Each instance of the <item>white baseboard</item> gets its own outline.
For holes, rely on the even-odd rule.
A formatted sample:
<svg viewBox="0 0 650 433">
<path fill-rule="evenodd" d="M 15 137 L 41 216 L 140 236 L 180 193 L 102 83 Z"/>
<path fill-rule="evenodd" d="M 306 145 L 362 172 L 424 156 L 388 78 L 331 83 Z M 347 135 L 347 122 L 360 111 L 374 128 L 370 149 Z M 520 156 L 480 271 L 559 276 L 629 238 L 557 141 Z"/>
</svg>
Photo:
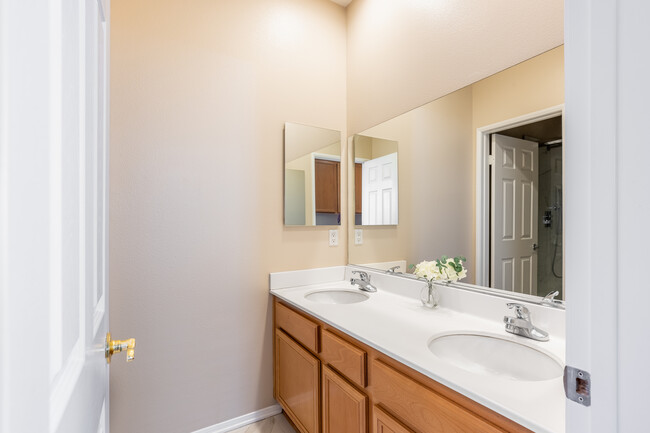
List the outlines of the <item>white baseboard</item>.
<svg viewBox="0 0 650 433">
<path fill-rule="evenodd" d="M 192 433 L 225 433 L 230 431 L 264 419 L 278 414 L 282 412 L 282 408 L 277 404 L 231 419 L 220 423 L 198 430 Z"/>
</svg>

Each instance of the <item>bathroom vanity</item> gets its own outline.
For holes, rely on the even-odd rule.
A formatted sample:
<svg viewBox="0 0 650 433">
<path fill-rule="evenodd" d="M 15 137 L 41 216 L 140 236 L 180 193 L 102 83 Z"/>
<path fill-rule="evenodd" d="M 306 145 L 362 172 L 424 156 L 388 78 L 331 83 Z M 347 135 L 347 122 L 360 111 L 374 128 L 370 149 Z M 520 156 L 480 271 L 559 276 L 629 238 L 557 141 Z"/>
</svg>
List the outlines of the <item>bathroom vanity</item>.
<svg viewBox="0 0 650 433">
<path fill-rule="evenodd" d="M 502 318 L 508 312 L 504 299 L 487 295 L 441 288 L 441 307 L 432 310 L 422 307 L 417 295 L 423 283 L 372 271 L 373 282 L 379 290 L 375 293 L 363 293 L 349 283 L 352 266 L 271 274 L 271 291 L 273 295 L 274 371 L 274 396 L 301 433 L 392 432 L 485 432 L 564 431 L 564 400 L 561 375 L 564 342 L 559 335 L 563 311 L 531 305 L 533 318 L 541 328 L 548 325 L 551 337 L 547 343 L 536 342 L 505 332 Z M 488 351 L 481 355 L 488 359 L 505 351 L 511 354 L 504 371 L 489 371 L 491 367 L 477 368 L 463 362 L 464 352 L 454 359 L 454 350 L 466 351 L 469 346 Z M 480 342 L 486 339 L 523 348 L 521 359 L 507 347 L 475 345 L 471 337 Z M 547 365 L 538 364 L 540 359 L 546 359 Z M 458 336 L 460 344 L 452 344 Z"/>
</svg>

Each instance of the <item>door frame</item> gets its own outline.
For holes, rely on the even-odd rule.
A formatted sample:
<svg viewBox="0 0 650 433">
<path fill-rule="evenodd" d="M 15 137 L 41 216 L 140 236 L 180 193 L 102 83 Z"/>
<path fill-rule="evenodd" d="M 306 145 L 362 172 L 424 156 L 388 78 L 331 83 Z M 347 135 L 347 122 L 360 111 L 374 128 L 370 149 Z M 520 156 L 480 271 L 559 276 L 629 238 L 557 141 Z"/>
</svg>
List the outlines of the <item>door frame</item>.
<svg viewBox="0 0 650 433">
<path fill-rule="evenodd" d="M 490 228 L 490 186 L 487 178 L 489 171 L 489 161 L 490 135 L 508 129 L 544 120 L 562 115 L 564 131 L 564 103 L 544 109 L 513 118 L 477 128 L 476 133 L 476 215 L 475 285 L 490 287 L 489 274 L 490 265 L 485 261 L 490 255 L 490 244 L 489 240 Z M 563 159 L 564 157 L 564 146 L 563 148 Z"/>
<path fill-rule="evenodd" d="M 647 101 L 622 100 L 620 90 L 630 90 L 631 85 L 638 96 L 648 95 L 647 76 L 629 76 L 631 71 L 642 71 L 649 58 L 641 32 L 647 27 L 632 18 L 647 16 L 650 6 L 645 2 L 606 0 L 576 0 L 565 3 L 565 100 L 567 111 L 565 138 L 572 144 L 565 151 L 565 213 L 564 226 L 567 230 L 565 247 L 566 327 L 566 364 L 591 373 L 591 406 L 587 407 L 566 399 L 566 432 L 588 431 L 595 433 L 619 431 L 622 423 L 644 425 L 646 416 L 644 409 L 648 356 L 643 354 L 643 345 L 636 343 L 647 337 L 643 326 L 627 328 L 621 333 L 624 317 L 646 318 L 648 290 L 638 290 L 647 284 L 637 258 L 627 265 L 640 272 L 626 272 L 637 284 L 621 285 L 621 254 L 634 252 L 634 246 L 624 243 L 619 234 L 619 217 L 633 213 L 620 207 L 622 169 L 619 159 L 624 150 L 629 152 L 645 127 L 643 121 L 622 128 L 624 117 L 630 109 L 643 113 L 647 111 Z M 637 230 L 635 242 L 645 249 L 649 231 L 646 223 L 627 228 Z M 620 315 L 622 296 L 635 293 L 626 315 Z M 634 157 L 647 162 L 648 146 L 636 145 Z M 625 194 L 643 193 L 642 184 L 636 183 Z M 620 139 L 623 132 L 634 134 L 625 141 Z M 628 74 L 624 83 L 618 79 L 622 73 Z M 640 206 L 636 215 L 647 217 Z M 625 341 L 632 343 L 625 348 L 620 344 Z M 620 416 L 624 408 L 627 416 Z M 621 54 L 626 55 L 624 64 Z"/>
</svg>

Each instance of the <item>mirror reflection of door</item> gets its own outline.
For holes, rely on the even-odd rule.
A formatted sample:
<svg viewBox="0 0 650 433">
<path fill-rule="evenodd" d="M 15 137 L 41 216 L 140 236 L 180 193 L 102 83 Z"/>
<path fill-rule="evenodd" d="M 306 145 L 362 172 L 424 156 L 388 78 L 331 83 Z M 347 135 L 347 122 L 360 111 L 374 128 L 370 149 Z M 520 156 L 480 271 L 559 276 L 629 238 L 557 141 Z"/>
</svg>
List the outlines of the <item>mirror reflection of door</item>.
<svg viewBox="0 0 650 433">
<path fill-rule="evenodd" d="M 537 256 L 534 252 L 537 248 L 537 221 L 538 204 L 537 200 L 538 176 L 538 152 L 537 143 L 530 141 L 494 134 L 492 138 L 493 172 L 492 220 L 491 269 L 492 280 L 491 285 L 505 290 L 529 294 L 537 294 Z"/>
<path fill-rule="evenodd" d="M 490 192 L 490 287 L 538 296 L 543 296 L 558 291 L 557 299 L 563 299 L 562 254 L 562 118 L 560 116 L 502 131 L 491 136 Z"/>
<path fill-rule="evenodd" d="M 340 187 L 340 162 L 336 161 L 316 158 L 314 162 L 314 169 L 315 209 L 316 225 L 336 225 L 340 224 L 340 199 L 339 195 Z"/>
<path fill-rule="evenodd" d="M 362 163 L 362 225 L 393 225 L 398 223 L 398 207 L 397 202 L 398 196 L 397 153 L 392 153 Z"/>
<path fill-rule="evenodd" d="M 355 177 L 355 225 L 397 225 L 399 217 L 399 185 L 397 141 L 368 136 L 356 135 L 354 139 Z"/>
</svg>

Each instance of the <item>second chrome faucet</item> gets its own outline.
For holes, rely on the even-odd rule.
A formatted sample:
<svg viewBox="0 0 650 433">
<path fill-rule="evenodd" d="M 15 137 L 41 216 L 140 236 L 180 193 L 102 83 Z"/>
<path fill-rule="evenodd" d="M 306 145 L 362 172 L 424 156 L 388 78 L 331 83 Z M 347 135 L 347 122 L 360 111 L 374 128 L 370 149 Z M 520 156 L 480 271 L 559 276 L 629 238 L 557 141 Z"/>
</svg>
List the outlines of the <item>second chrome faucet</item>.
<svg viewBox="0 0 650 433">
<path fill-rule="evenodd" d="M 517 303 L 508 303 L 507 307 L 515 310 L 515 317 L 509 316 L 504 316 L 504 320 L 506 331 L 524 337 L 539 341 L 548 341 L 549 337 L 548 333 L 534 326 L 531 321 L 530 312 L 524 305 Z"/>
</svg>

